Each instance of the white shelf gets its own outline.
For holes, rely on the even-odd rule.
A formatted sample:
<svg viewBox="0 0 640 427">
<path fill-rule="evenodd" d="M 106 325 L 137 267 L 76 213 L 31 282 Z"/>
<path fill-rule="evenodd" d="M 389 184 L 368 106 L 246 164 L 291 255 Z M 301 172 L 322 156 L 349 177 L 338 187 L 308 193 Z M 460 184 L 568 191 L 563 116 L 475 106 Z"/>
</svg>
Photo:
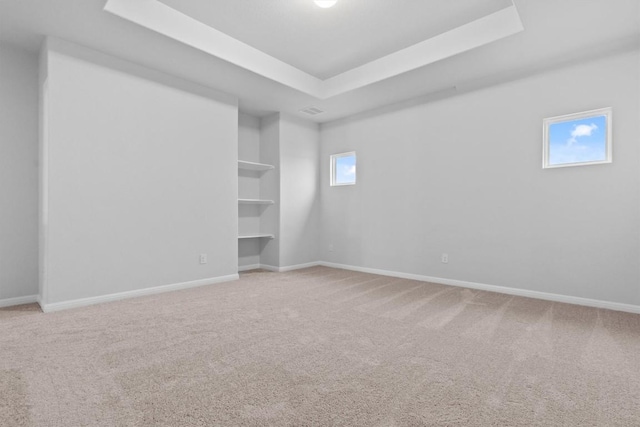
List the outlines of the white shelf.
<svg viewBox="0 0 640 427">
<path fill-rule="evenodd" d="M 271 234 L 255 234 L 253 235 L 242 235 L 238 236 L 238 239 L 247 239 L 264 238 L 273 239 L 275 236 Z"/>
<path fill-rule="evenodd" d="M 264 171 L 274 169 L 273 165 L 251 162 L 238 160 L 238 168 L 241 169 L 257 171 Z"/>
<path fill-rule="evenodd" d="M 269 205 L 274 204 L 274 200 L 251 199 L 238 199 L 238 203 L 241 204 L 252 204 Z"/>
</svg>

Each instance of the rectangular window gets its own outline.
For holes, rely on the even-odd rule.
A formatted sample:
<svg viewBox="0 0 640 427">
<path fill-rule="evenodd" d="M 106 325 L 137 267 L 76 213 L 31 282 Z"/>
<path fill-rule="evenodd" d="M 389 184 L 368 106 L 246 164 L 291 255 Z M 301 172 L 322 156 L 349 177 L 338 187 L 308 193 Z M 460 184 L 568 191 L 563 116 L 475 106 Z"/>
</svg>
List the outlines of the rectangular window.
<svg viewBox="0 0 640 427">
<path fill-rule="evenodd" d="M 353 185 L 356 183 L 356 156 L 355 152 L 349 152 L 345 153 L 331 155 L 330 160 L 331 169 L 330 173 L 331 179 L 330 186 Z"/>
<path fill-rule="evenodd" d="M 544 119 L 543 168 L 549 168 L 607 163 L 612 163 L 612 134 L 611 121 L 612 111 L 610 107 L 596 110 L 566 115 Z"/>
</svg>

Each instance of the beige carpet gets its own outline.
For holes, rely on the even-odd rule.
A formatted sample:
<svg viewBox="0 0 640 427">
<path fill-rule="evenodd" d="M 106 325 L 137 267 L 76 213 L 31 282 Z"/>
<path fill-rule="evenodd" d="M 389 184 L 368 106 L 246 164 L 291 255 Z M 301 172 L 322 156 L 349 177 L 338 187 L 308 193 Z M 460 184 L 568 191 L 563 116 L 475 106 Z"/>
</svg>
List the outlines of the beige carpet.
<svg viewBox="0 0 640 427">
<path fill-rule="evenodd" d="M 240 281 L 48 314 L 41 313 L 30 306 L 0 310 L 0 426 L 548 426 L 640 426 L 640 316 L 333 269 L 318 267 L 287 273 L 260 272 L 243 274 Z"/>
</svg>

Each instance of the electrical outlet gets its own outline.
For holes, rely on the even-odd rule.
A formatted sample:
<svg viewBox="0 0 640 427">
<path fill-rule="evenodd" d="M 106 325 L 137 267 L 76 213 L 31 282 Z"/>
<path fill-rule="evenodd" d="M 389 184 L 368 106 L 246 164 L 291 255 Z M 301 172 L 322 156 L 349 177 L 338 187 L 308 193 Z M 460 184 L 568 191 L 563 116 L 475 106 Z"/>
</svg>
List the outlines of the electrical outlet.
<svg viewBox="0 0 640 427">
<path fill-rule="evenodd" d="M 200 259 L 200 264 L 206 264 L 207 262 L 207 254 L 200 254 L 199 261 Z"/>
<path fill-rule="evenodd" d="M 329 252 L 333 252 L 334 250 L 334 246 L 333 244 L 329 244 L 328 248 Z"/>
<path fill-rule="evenodd" d="M 447 263 L 449 262 L 448 254 L 446 253 L 442 253 L 441 260 L 441 262 L 446 264 Z"/>
</svg>

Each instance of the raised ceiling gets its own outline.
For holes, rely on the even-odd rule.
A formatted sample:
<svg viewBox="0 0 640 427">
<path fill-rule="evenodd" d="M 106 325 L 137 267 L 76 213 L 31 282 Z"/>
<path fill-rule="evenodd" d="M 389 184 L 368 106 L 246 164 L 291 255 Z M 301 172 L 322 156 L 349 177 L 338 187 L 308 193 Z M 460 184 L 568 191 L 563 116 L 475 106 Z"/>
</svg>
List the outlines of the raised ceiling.
<svg viewBox="0 0 640 427">
<path fill-rule="evenodd" d="M 511 4 L 503 8 L 457 26 L 448 26 L 446 30 L 414 44 L 344 71 L 326 80 L 322 80 L 229 35 L 157 0 L 108 0 L 104 9 L 117 16 L 194 48 L 319 99 L 327 99 L 381 81 L 507 37 L 523 30 L 516 8 Z M 293 41 L 288 44 L 296 48 L 297 43 Z M 339 44 L 333 44 L 334 49 L 340 49 Z"/>
<path fill-rule="evenodd" d="M 140 65 L 236 96 L 242 110 L 258 115 L 280 111 L 319 122 L 326 122 L 373 109 L 426 101 L 443 97 L 623 50 L 638 49 L 640 34 L 640 0 L 514 0 L 514 8 L 510 2 L 475 0 L 340 0 L 333 9 L 319 9 L 309 0 L 161 0 L 126 0 L 137 6 L 160 5 L 255 52 L 251 58 L 271 58 L 249 64 L 226 59 L 224 53 L 217 55 L 129 19 L 105 11 L 106 0 L 0 0 L 0 41 L 36 52 L 46 35 L 70 41 Z M 463 21 L 486 23 L 487 16 L 515 9 L 523 30 L 480 44 L 478 36 L 457 41 L 476 46 L 447 55 L 429 55 L 429 43 L 443 39 L 441 34 L 458 34 Z M 268 63 L 290 71 L 307 82 L 298 87 L 282 73 L 264 76 Z M 326 112 L 310 117 L 298 111 L 312 105 Z M 426 51 L 410 51 L 416 44 L 426 43 Z M 418 52 L 396 62 L 402 52 Z M 240 51 L 232 49 L 226 52 L 232 57 Z M 410 68 L 397 67 L 413 61 Z"/>
<path fill-rule="evenodd" d="M 285 0 L 255 1 L 221 0 L 212 1 L 192 0 L 160 0 L 161 2 L 234 38 L 320 79 L 324 80 L 488 15 L 510 6 L 512 0 L 392 0 L 342 0 L 329 10 L 316 7 L 311 0 Z"/>
</svg>

